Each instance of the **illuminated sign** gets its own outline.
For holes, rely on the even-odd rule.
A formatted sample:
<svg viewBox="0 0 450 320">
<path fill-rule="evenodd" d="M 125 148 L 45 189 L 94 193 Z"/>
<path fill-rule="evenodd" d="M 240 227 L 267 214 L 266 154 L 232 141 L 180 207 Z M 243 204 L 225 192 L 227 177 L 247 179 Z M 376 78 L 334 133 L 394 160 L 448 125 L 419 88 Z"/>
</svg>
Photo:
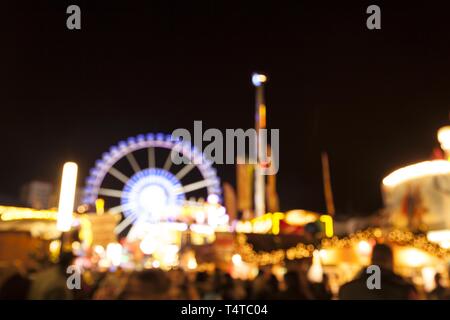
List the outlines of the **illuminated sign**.
<svg viewBox="0 0 450 320">
<path fill-rule="evenodd" d="M 310 223 L 314 223 L 318 221 L 322 222 L 324 225 L 324 232 L 327 237 L 333 237 L 334 234 L 333 219 L 330 215 L 321 215 L 303 210 L 293 210 L 286 213 L 277 212 L 275 213 L 268 213 L 260 217 L 258 217 L 248 221 L 239 221 L 236 225 L 235 231 L 239 233 L 273 234 L 276 235 L 283 233 L 282 230 L 281 221 L 290 226 L 303 227 Z"/>
</svg>

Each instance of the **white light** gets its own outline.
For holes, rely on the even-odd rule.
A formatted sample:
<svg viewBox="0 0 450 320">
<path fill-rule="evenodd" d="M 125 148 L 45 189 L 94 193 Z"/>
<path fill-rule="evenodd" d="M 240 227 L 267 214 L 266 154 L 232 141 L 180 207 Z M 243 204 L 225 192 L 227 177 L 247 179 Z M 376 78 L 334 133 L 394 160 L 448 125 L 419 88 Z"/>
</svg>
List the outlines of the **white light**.
<svg viewBox="0 0 450 320">
<path fill-rule="evenodd" d="M 160 266 L 160 262 L 156 260 L 154 262 L 153 260 L 152 267 L 155 268 L 159 268 Z"/>
<path fill-rule="evenodd" d="M 267 77 L 266 76 L 262 74 L 254 73 L 252 76 L 252 82 L 254 86 L 261 86 L 261 84 L 267 81 Z"/>
<path fill-rule="evenodd" d="M 143 253 L 147 255 L 153 254 L 156 249 L 156 246 L 155 239 L 153 239 L 153 237 L 146 236 L 141 242 L 140 244 L 140 248 Z"/>
<path fill-rule="evenodd" d="M 211 226 L 205 225 L 194 224 L 190 226 L 191 231 L 192 231 L 199 234 L 209 235 L 214 234 L 214 230 Z"/>
<path fill-rule="evenodd" d="M 450 230 L 441 230 L 439 231 L 432 231 L 428 232 L 427 237 L 427 239 L 431 242 L 439 244 L 442 248 L 446 249 L 450 248 Z"/>
<path fill-rule="evenodd" d="M 372 247 L 370 243 L 367 241 L 363 240 L 359 242 L 357 246 L 357 250 L 359 254 L 365 256 L 369 256 L 372 252 Z"/>
<path fill-rule="evenodd" d="M 430 176 L 443 175 L 450 174 L 450 162 L 443 160 L 437 160 L 433 161 L 428 161 L 416 164 L 402 168 L 392 173 L 383 180 L 383 184 L 387 187 L 395 187 L 403 183 L 413 180 Z"/>
<path fill-rule="evenodd" d="M 311 282 L 316 283 L 321 283 L 323 280 L 323 268 L 321 263 L 320 252 L 316 249 L 313 253 L 313 261 L 311 266 L 309 270 L 308 269 L 307 277 Z"/>
<path fill-rule="evenodd" d="M 438 141 L 440 142 L 442 149 L 446 151 L 450 151 L 450 126 L 445 126 L 438 131 Z"/>
<path fill-rule="evenodd" d="M 238 265 L 242 263 L 242 259 L 241 255 L 237 254 L 235 254 L 232 256 L 232 260 L 233 264 Z"/>
<path fill-rule="evenodd" d="M 109 260 L 113 266 L 120 266 L 121 262 L 122 254 L 122 246 L 118 243 L 110 243 L 107 245 L 106 254 L 106 255 Z"/>
<path fill-rule="evenodd" d="M 168 228 L 172 230 L 183 232 L 187 230 L 188 229 L 188 225 L 186 223 L 178 222 L 171 222 L 173 223 L 168 223 Z"/>
<path fill-rule="evenodd" d="M 163 256 L 163 263 L 167 266 L 172 266 L 177 264 L 178 255 L 179 247 L 176 245 L 167 245 L 166 247 L 165 245 Z"/>
<path fill-rule="evenodd" d="M 424 286 L 425 291 L 427 292 L 431 292 L 435 287 L 435 279 L 436 271 L 434 268 L 430 267 L 426 267 L 422 269 L 422 275 Z"/>
<path fill-rule="evenodd" d="M 219 203 L 219 196 L 215 194 L 210 194 L 209 196 L 208 194 L 207 201 L 210 205 L 211 204 L 215 205 Z"/>
<path fill-rule="evenodd" d="M 322 248 L 319 252 L 319 255 L 322 260 L 324 260 L 328 257 L 328 253 L 327 250 L 323 249 Z"/>
<path fill-rule="evenodd" d="M 101 257 L 103 257 L 105 253 L 105 251 L 103 247 L 104 246 L 98 245 L 97 244 L 94 248 L 94 252 Z"/>
<path fill-rule="evenodd" d="M 145 208 L 149 212 L 156 214 L 161 214 L 167 203 L 167 196 L 163 188 L 156 185 L 151 185 L 146 187 L 139 193 L 138 198 L 139 204 L 141 208 Z"/>
<path fill-rule="evenodd" d="M 68 162 L 64 164 L 62 178 L 57 219 L 57 229 L 60 231 L 65 232 L 69 231 L 72 225 L 73 219 L 74 202 L 75 198 L 77 175 L 78 167 L 76 163 L 72 162 Z"/>
</svg>

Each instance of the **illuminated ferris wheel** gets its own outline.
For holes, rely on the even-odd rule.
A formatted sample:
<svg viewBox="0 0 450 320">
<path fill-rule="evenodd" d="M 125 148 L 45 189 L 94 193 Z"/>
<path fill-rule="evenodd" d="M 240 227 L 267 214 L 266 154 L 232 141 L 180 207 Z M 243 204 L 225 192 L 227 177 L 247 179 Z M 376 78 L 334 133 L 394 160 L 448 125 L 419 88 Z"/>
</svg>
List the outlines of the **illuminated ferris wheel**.
<svg viewBox="0 0 450 320">
<path fill-rule="evenodd" d="M 181 210 L 186 200 L 205 199 L 219 199 L 221 194 L 220 181 L 210 160 L 188 142 L 183 142 L 173 139 L 171 135 L 156 134 L 139 135 L 120 142 L 103 154 L 102 158 L 96 161 L 95 167 L 91 169 L 84 192 L 84 203 L 93 206 L 98 198 L 104 199 L 108 213 L 121 213 L 123 218 L 116 228 L 116 234 L 126 233 L 131 226 L 141 223 L 152 224 L 163 221 L 175 221 Z M 177 152 L 187 164 L 175 164 L 172 160 L 172 152 Z"/>
</svg>

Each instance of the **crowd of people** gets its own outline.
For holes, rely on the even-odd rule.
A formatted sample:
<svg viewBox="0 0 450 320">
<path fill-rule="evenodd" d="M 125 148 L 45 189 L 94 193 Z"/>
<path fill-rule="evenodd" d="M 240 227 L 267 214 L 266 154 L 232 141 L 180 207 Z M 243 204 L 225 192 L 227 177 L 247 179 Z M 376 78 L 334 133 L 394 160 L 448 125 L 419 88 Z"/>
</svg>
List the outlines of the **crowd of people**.
<svg viewBox="0 0 450 320">
<path fill-rule="evenodd" d="M 281 278 L 274 275 L 270 268 L 262 268 L 256 278 L 248 281 L 235 279 L 229 274 L 217 269 L 213 272 L 186 272 L 181 269 L 175 269 L 168 271 L 157 269 L 129 272 L 119 269 L 114 272 L 100 273 L 84 273 L 79 288 L 68 288 L 66 268 L 72 263 L 70 255 L 61 255 L 59 263 L 30 275 L 19 270 L 7 278 L 0 287 L 0 299 L 73 299 L 112 300 L 116 299 L 129 300 L 287 300 L 305 300 L 356 299 L 385 300 L 394 299 L 401 300 L 426 298 L 439 300 L 450 298 L 448 289 L 443 286 L 440 276 L 436 276 L 436 288 L 425 297 L 421 297 L 414 286 L 393 272 L 393 257 L 391 249 L 385 245 L 376 245 L 373 251 L 372 264 L 379 266 L 381 270 L 380 289 L 367 288 L 367 272 L 360 272 L 356 278 L 341 287 L 337 296 L 333 296 L 328 284 L 328 280 L 325 274 L 321 283 L 309 282 L 305 268 L 289 269 Z"/>
</svg>

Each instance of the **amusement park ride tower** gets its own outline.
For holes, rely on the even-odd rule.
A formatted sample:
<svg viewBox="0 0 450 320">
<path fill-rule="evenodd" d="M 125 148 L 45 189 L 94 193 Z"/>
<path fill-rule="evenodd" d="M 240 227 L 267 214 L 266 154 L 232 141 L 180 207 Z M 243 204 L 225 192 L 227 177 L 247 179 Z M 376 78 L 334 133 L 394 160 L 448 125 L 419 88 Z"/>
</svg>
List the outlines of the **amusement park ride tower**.
<svg viewBox="0 0 450 320">
<path fill-rule="evenodd" d="M 255 103 L 255 127 L 257 135 L 257 159 L 255 167 L 255 192 L 254 197 L 255 201 L 254 214 L 257 217 L 264 215 L 266 213 L 265 206 L 265 177 L 263 173 L 262 163 L 259 162 L 266 156 L 262 153 L 267 151 L 262 147 L 262 141 L 260 133 L 262 129 L 266 129 L 266 106 L 264 100 L 264 84 L 267 80 L 266 75 L 254 73 L 252 77 L 252 82 L 256 89 Z"/>
</svg>

